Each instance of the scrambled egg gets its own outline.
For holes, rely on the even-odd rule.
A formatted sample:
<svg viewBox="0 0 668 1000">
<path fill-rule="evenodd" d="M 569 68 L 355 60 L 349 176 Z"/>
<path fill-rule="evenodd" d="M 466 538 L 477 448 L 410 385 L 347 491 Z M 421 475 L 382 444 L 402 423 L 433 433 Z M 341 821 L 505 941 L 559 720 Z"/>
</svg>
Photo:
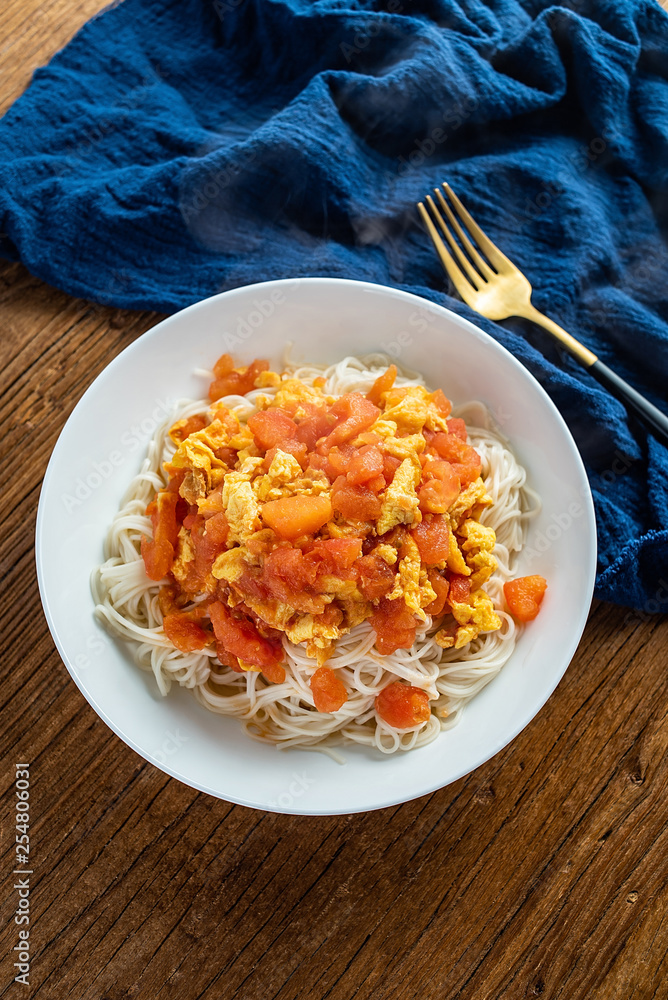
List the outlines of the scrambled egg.
<svg viewBox="0 0 668 1000">
<path fill-rule="evenodd" d="M 245 560 L 246 550 L 242 547 L 234 547 L 225 551 L 214 560 L 212 568 L 212 575 L 217 579 L 233 583 L 240 578 L 247 567 Z"/>
<path fill-rule="evenodd" d="M 459 627 L 453 636 L 450 629 L 442 629 L 435 636 L 436 642 L 444 648 L 460 648 L 481 632 L 495 630 L 501 627 L 501 619 L 495 611 L 491 599 L 482 589 L 471 592 L 467 602 L 450 602 L 453 616 Z"/>
<path fill-rule="evenodd" d="M 308 403 L 320 408 L 334 401 L 333 397 L 325 396 L 320 391 L 305 384 L 297 379 L 287 379 L 281 383 L 272 403 L 277 406 L 291 410 L 294 403 Z M 294 415 L 298 419 L 307 412 L 298 406 Z"/>
<path fill-rule="evenodd" d="M 325 473 L 319 470 L 308 470 L 304 472 L 294 456 L 278 449 L 266 474 L 255 479 L 252 484 L 254 493 L 259 501 L 266 502 L 297 494 L 314 495 L 331 494 L 331 486 Z"/>
<path fill-rule="evenodd" d="M 490 577 L 497 567 L 497 563 L 492 553 L 496 543 L 496 536 L 494 530 L 469 517 L 458 529 L 458 535 L 464 539 L 461 545 L 471 576 L 471 587 L 474 591 L 479 589 Z"/>
<path fill-rule="evenodd" d="M 392 482 L 387 488 L 382 496 L 381 513 L 376 526 L 376 531 L 378 535 L 384 534 L 392 528 L 400 524 L 412 524 L 421 522 L 421 515 L 419 511 L 419 500 L 416 492 L 416 488 L 420 480 L 420 467 L 415 465 L 410 459 L 405 459 L 395 472 Z"/>
<path fill-rule="evenodd" d="M 396 564 L 398 557 L 397 551 L 393 546 L 386 543 L 382 543 L 373 548 L 373 554 L 379 556 L 387 565 L 391 566 Z"/>
<path fill-rule="evenodd" d="M 471 516 L 477 519 L 485 508 L 493 503 L 492 499 L 487 493 L 483 480 L 479 477 L 465 488 L 448 510 L 448 516 L 452 527 L 456 528 L 466 516 Z"/>
<path fill-rule="evenodd" d="M 222 503 L 229 527 L 228 543 L 245 541 L 249 536 L 262 527 L 259 515 L 260 508 L 251 486 L 249 473 L 240 472 L 228 472 L 225 476 L 222 493 Z"/>
<path fill-rule="evenodd" d="M 399 564 L 399 570 L 392 590 L 388 595 L 388 600 L 395 600 L 403 597 L 408 608 L 422 621 L 426 621 L 427 616 L 423 608 L 436 599 L 436 594 L 428 579 L 426 571 L 422 567 L 421 557 L 416 544 L 409 535 L 403 545 L 405 554 Z"/>
</svg>

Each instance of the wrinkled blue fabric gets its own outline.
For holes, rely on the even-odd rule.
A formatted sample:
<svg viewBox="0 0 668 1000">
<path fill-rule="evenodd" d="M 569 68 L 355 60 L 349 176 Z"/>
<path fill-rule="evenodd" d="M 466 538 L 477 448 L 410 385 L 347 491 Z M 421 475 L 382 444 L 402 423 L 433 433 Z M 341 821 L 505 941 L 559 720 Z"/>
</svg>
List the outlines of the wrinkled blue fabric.
<svg viewBox="0 0 668 1000">
<path fill-rule="evenodd" d="M 596 505 L 599 552 L 596 596 L 650 613 L 668 609 L 668 452 L 542 331 L 515 319 L 491 324 L 449 295 L 440 264 L 416 217 L 415 202 L 447 178 L 491 237 L 521 266 L 535 287 L 534 301 L 656 404 L 665 408 L 668 374 L 668 19 L 655 0 L 577 0 L 549 6 L 537 0 L 138 0 L 127 0 L 96 17 L 42 70 L 0 123 L 0 252 L 56 287 L 99 302 L 171 312 L 218 291 L 251 282 L 300 275 L 344 276 L 396 286 L 445 305 L 483 327 L 526 365 L 549 392 L 569 424 L 586 464 Z"/>
</svg>

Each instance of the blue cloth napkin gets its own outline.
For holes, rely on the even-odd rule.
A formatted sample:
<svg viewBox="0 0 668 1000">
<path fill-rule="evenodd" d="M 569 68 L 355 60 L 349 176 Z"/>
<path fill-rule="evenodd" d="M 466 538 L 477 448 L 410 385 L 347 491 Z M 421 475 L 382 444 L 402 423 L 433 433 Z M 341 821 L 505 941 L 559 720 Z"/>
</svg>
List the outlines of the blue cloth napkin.
<svg viewBox="0 0 668 1000">
<path fill-rule="evenodd" d="M 448 286 L 429 240 L 417 221 L 415 202 L 447 178 L 486 230 L 535 286 L 534 302 L 597 353 L 603 361 L 665 409 L 668 373 L 668 19 L 655 0 L 578 0 L 552 5 L 530 0 L 125 0 L 89 22 L 34 80 L 0 123 L 0 253 L 71 294 L 123 307 L 173 311 L 218 291 L 251 282 L 298 275 L 342 276 L 397 286 L 447 306 L 483 327 L 524 363 L 546 388 L 567 420 L 586 464 L 596 504 L 599 546 L 597 596 L 649 613 L 668 609 L 668 452 L 624 408 L 536 328 L 517 320 L 488 323 L 446 292 Z"/>
</svg>

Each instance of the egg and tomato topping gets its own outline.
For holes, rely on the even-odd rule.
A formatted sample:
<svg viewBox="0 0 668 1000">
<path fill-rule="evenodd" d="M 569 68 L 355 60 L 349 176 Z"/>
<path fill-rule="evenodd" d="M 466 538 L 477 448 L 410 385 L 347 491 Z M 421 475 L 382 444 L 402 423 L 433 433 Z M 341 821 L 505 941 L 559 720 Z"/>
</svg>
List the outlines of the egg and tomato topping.
<svg viewBox="0 0 668 1000">
<path fill-rule="evenodd" d="M 165 632 L 177 649 L 187 652 L 213 645 L 221 663 L 236 671 L 259 670 L 272 682 L 284 681 L 282 636 L 304 645 L 318 665 L 310 682 L 317 710 L 336 711 L 346 700 L 345 685 L 326 662 L 336 640 L 367 619 L 376 633 L 376 648 L 381 655 L 413 647 L 417 626 L 429 617 L 441 620 L 435 639 L 443 648 L 461 648 L 481 632 L 498 629 L 502 623 L 483 587 L 495 568 L 495 531 L 479 523 L 481 513 L 492 502 L 482 482 L 480 456 L 468 442 L 464 421 L 450 416 L 451 404 L 440 389 L 432 392 L 421 386 L 395 387 L 395 365 L 380 376 L 366 395 L 355 391 L 336 398 L 323 393 L 324 378 L 309 384 L 268 370 L 268 362 L 256 360 L 246 368 L 237 368 L 228 354 L 216 363 L 208 413 L 178 421 L 169 431 L 177 449 L 165 468 L 169 481 L 146 508 L 153 524 L 153 539 L 142 538 L 141 549 L 149 578 L 163 582 L 159 597 Z M 378 710 L 389 720 L 419 719 L 429 712 L 425 693 L 399 682 L 388 686 Z M 273 393 L 257 397 L 255 413 L 242 423 L 220 398 L 264 388 Z"/>
</svg>

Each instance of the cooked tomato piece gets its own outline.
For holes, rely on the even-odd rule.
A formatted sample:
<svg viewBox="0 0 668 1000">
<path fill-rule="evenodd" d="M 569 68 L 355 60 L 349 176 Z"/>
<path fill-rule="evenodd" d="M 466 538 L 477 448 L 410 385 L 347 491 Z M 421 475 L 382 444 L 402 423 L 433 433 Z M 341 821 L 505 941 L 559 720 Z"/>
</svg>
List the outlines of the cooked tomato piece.
<svg viewBox="0 0 668 1000">
<path fill-rule="evenodd" d="M 382 597 L 389 593 L 394 584 L 395 576 L 394 570 L 381 557 L 371 554 L 362 557 L 357 560 L 354 567 L 357 572 L 359 589 L 366 599 L 372 601 Z"/>
<path fill-rule="evenodd" d="M 383 393 L 391 389 L 394 384 L 397 374 L 397 369 L 396 365 L 392 364 L 388 368 L 383 374 L 376 379 L 373 385 L 367 394 L 367 398 L 376 405 L 380 405 Z"/>
<path fill-rule="evenodd" d="M 198 501 L 198 512 L 204 516 L 208 517 L 213 514 L 220 513 L 224 511 L 222 500 L 222 484 L 205 497 Z"/>
<path fill-rule="evenodd" d="M 342 514 L 345 519 L 364 521 L 373 521 L 379 518 L 381 510 L 381 502 L 378 496 L 371 490 L 363 486 L 355 486 L 349 483 L 345 476 L 340 476 L 334 483 L 332 490 L 332 505 L 334 509 Z"/>
<path fill-rule="evenodd" d="M 391 683 L 381 690 L 375 700 L 375 705 L 378 715 L 390 726 L 396 729 L 405 729 L 412 728 L 428 721 L 431 714 L 428 694 L 423 690 L 400 681 Z"/>
<path fill-rule="evenodd" d="M 291 590 L 296 591 L 312 586 L 317 574 L 316 567 L 306 559 L 301 549 L 290 546 L 278 546 L 265 559 L 264 568 L 269 571 L 268 575 L 274 575 L 284 581 Z"/>
<path fill-rule="evenodd" d="M 314 556 L 325 565 L 326 572 L 334 574 L 338 571 L 351 568 L 362 551 L 362 538 L 320 539 L 312 544 L 309 551 L 309 556 Z"/>
<path fill-rule="evenodd" d="M 288 604 L 297 611 L 314 614 L 321 614 L 327 604 L 322 597 L 310 591 L 317 577 L 317 565 L 303 555 L 300 549 L 289 547 L 278 547 L 265 558 L 262 574 L 262 581 L 270 595 L 282 602 Z"/>
<path fill-rule="evenodd" d="M 215 545 L 220 545 L 224 546 L 226 544 L 229 532 L 229 526 L 224 512 L 219 512 L 206 519 L 204 527 L 204 532 L 209 540 Z"/>
<path fill-rule="evenodd" d="M 466 443 L 462 442 L 461 438 L 454 434 L 439 432 L 434 435 L 431 445 L 442 458 L 449 462 L 460 461 Z"/>
<path fill-rule="evenodd" d="M 248 419 L 247 425 L 253 434 L 257 446 L 263 451 L 267 451 L 272 448 L 280 446 L 282 442 L 296 439 L 297 431 L 297 425 L 290 415 L 279 407 L 273 407 L 263 411 L 259 411 L 251 415 Z"/>
<path fill-rule="evenodd" d="M 179 499 L 178 495 L 171 491 L 160 491 L 146 509 L 153 523 L 153 539 L 142 536 L 141 541 L 141 552 L 148 577 L 156 581 L 162 579 L 171 569 L 174 557 L 174 549 L 177 540 L 179 527 L 176 518 L 176 510 Z"/>
<path fill-rule="evenodd" d="M 328 465 L 326 470 L 331 481 L 334 481 L 339 475 L 345 475 L 356 452 L 355 448 L 348 444 L 343 444 L 327 450 Z"/>
<path fill-rule="evenodd" d="M 471 583 L 470 578 L 457 574 L 451 574 L 449 582 L 450 586 L 448 598 L 449 603 L 467 603 L 471 590 Z"/>
<path fill-rule="evenodd" d="M 479 477 L 481 470 L 481 460 L 479 455 L 472 446 L 467 444 L 454 432 L 447 434 L 440 432 L 434 436 L 432 445 L 443 459 L 451 463 L 453 471 L 460 477 L 462 489 Z"/>
<path fill-rule="evenodd" d="M 433 458 L 430 456 L 426 455 L 422 473 L 423 480 L 434 478 L 447 483 L 456 481 L 459 488 L 459 483 L 458 478 L 453 471 L 452 466 L 449 462 Z"/>
<path fill-rule="evenodd" d="M 388 455 L 383 453 L 383 468 L 382 472 L 385 479 L 388 484 L 392 482 L 395 473 L 401 464 L 401 460 L 394 456 Z"/>
<path fill-rule="evenodd" d="M 463 443 L 467 443 L 468 437 L 465 421 L 460 418 L 451 418 L 447 420 L 448 432 L 453 435 L 459 438 Z"/>
<path fill-rule="evenodd" d="M 190 539 L 194 552 L 194 558 L 185 564 L 185 575 L 180 581 L 182 590 L 192 597 L 204 591 L 212 592 L 217 584 L 211 575 L 211 570 L 214 559 L 226 549 L 225 541 L 221 541 L 219 535 L 205 533 L 205 527 L 208 523 L 200 514 L 192 514 L 187 516 L 184 526 L 189 528 L 190 534 Z"/>
<path fill-rule="evenodd" d="M 443 612 L 446 602 L 449 590 L 449 582 L 437 571 L 433 569 L 428 569 L 428 578 L 436 594 L 436 599 L 423 609 L 433 618 L 439 617 Z"/>
<path fill-rule="evenodd" d="M 244 669 L 240 664 L 238 658 L 233 654 L 227 651 L 221 643 L 216 641 L 215 645 L 217 658 L 223 666 L 227 666 L 237 673 L 243 673 Z"/>
<path fill-rule="evenodd" d="M 372 425 L 380 414 L 380 409 L 359 392 L 347 393 L 336 400 L 329 411 L 337 418 L 337 423 L 327 437 L 326 443 L 329 448 L 351 439 Z"/>
<path fill-rule="evenodd" d="M 370 623 L 376 634 L 376 646 L 381 655 L 388 655 L 400 648 L 410 649 L 414 643 L 417 623 L 413 614 L 402 599 L 391 601 L 383 596 L 370 617 Z"/>
<path fill-rule="evenodd" d="M 265 601 L 269 599 L 273 596 L 264 580 L 261 571 L 253 567 L 250 567 L 243 571 L 241 575 L 234 583 L 234 587 L 241 595 L 252 600 L 259 601 Z"/>
<path fill-rule="evenodd" d="M 312 535 L 332 518 L 332 504 L 326 496 L 296 495 L 267 502 L 261 507 L 261 516 L 265 524 L 272 529 L 282 538 L 291 540 L 304 535 Z"/>
<path fill-rule="evenodd" d="M 365 484 L 381 475 L 383 471 L 383 456 L 380 450 L 372 445 L 366 445 L 354 453 L 346 467 L 340 471 L 345 473 L 349 482 L 354 485 Z"/>
<path fill-rule="evenodd" d="M 387 484 L 385 477 L 381 474 L 365 484 L 371 491 L 377 494 L 381 492 L 386 488 Z"/>
<path fill-rule="evenodd" d="M 231 653 L 240 660 L 251 665 L 261 667 L 267 677 L 267 671 L 272 673 L 271 681 L 278 676 L 281 682 L 286 676 L 283 668 L 277 669 L 284 658 L 284 651 L 280 644 L 271 642 L 260 635 L 252 621 L 245 618 L 236 618 L 222 602 L 216 601 L 208 605 L 208 613 L 212 623 L 216 639 L 227 652 Z"/>
<path fill-rule="evenodd" d="M 305 414 L 299 421 L 296 434 L 296 438 L 307 445 L 309 452 L 313 450 L 320 439 L 329 433 L 336 422 L 336 416 L 330 413 L 327 408 L 318 407 L 314 404 L 302 402 L 300 408 Z"/>
<path fill-rule="evenodd" d="M 343 682 L 333 669 L 324 666 L 317 669 L 311 677 L 310 684 L 316 709 L 320 712 L 327 713 L 333 713 L 338 711 L 348 699 L 348 694 Z"/>
<path fill-rule="evenodd" d="M 306 445 L 294 439 L 284 441 L 278 446 L 271 448 L 266 453 L 264 461 L 264 467 L 268 470 L 277 452 L 280 451 L 293 455 L 303 468 L 306 462 L 307 450 Z"/>
<path fill-rule="evenodd" d="M 429 565 L 433 565 L 446 559 L 449 551 L 450 527 L 447 518 L 440 514 L 426 514 L 423 518 L 422 522 L 411 529 L 411 533 L 416 543 L 422 561 Z"/>
<path fill-rule="evenodd" d="M 418 492 L 421 511 L 426 512 L 442 514 L 446 512 L 458 497 L 460 492 L 460 480 L 455 474 L 452 482 L 447 483 L 439 479 L 430 479 L 420 486 Z"/>
<path fill-rule="evenodd" d="M 209 642 L 211 637 L 198 622 L 197 618 L 201 618 L 206 612 L 202 609 L 200 616 L 196 612 L 176 612 L 166 615 L 163 619 L 163 628 L 165 633 L 176 648 L 185 653 L 203 649 Z"/>
<path fill-rule="evenodd" d="M 331 467 L 329 466 L 328 457 L 321 455 L 314 451 L 313 451 L 308 454 L 307 468 L 322 471 L 326 473 L 331 483 L 337 476 L 332 472 L 327 472 Z"/>
<path fill-rule="evenodd" d="M 284 666 L 280 663 L 268 663 L 262 667 L 262 673 L 270 682 L 278 684 L 284 682 L 286 674 Z"/>
<path fill-rule="evenodd" d="M 430 396 L 431 400 L 443 416 L 448 417 L 452 409 L 451 401 L 445 396 L 441 389 L 436 389 Z"/>
<path fill-rule="evenodd" d="M 252 390 L 255 386 L 255 381 L 260 373 L 269 369 L 268 361 L 256 359 L 245 369 L 234 369 L 233 358 L 228 354 L 223 354 L 214 365 L 214 380 L 210 383 L 209 394 L 209 399 L 213 402 L 224 396 L 232 394 L 244 395 Z"/>
<path fill-rule="evenodd" d="M 523 623 L 533 620 L 538 614 L 547 588 L 547 582 L 541 575 L 531 575 L 504 583 L 503 588 L 505 598 L 509 609 L 513 616 Z"/>
<path fill-rule="evenodd" d="M 209 418 L 202 414 L 198 414 L 185 418 L 176 422 L 169 431 L 170 438 L 177 444 L 181 443 L 191 434 L 204 428 L 209 422 Z"/>
</svg>

